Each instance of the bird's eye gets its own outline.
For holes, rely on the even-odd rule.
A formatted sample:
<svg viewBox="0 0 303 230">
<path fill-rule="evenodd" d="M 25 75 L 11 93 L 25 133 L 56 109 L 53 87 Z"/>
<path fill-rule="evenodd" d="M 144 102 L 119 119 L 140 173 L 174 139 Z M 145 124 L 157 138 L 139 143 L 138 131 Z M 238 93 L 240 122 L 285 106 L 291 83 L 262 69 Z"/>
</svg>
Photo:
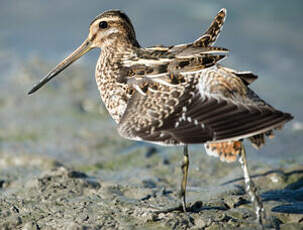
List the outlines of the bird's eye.
<svg viewBox="0 0 303 230">
<path fill-rule="evenodd" d="M 104 29 L 108 27 L 108 23 L 105 21 L 101 21 L 99 24 L 99 28 Z"/>
</svg>

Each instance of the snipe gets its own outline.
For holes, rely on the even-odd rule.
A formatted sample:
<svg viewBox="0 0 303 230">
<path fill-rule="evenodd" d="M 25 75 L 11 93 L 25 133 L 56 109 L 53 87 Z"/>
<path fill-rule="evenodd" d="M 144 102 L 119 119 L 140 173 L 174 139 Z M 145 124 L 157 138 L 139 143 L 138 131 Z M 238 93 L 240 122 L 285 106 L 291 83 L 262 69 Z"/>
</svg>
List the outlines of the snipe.
<svg viewBox="0 0 303 230">
<path fill-rule="evenodd" d="M 248 86 L 258 77 L 250 72 L 241 72 L 224 67 L 217 63 L 229 54 L 227 49 L 213 46 L 222 28 L 226 14 L 226 10 L 222 9 L 204 34 L 192 43 L 167 47 L 161 46 L 142 48 L 137 41 L 134 29 L 129 18 L 122 12 L 118 10 L 106 11 L 95 18 L 90 24 L 88 38 L 69 56 L 60 63 L 39 82 L 28 94 L 33 93 L 92 48 L 101 48 L 101 54 L 97 62 L 95 76 L 102 99 L 111 116 L 118 125 L 118 130 L 121 136 L 132 140 L 145 141 L 163 145 L 177 145 L 184 146 L 184 157 L 182 167 L 183 176 L 181 186 L 181 196 L 183 208 L 186 212 L 186 205 L 185 196 L 189 163 L 188 144 L 204 144 L 207 153 L 229 162 L 239 159 L 243 170 L 247 190 L 255 206 L 258 221 L 262 223 L 263 208 L 261 200 L 256 194 L 254 185 L 249 176 L 244 147 L 241 140 L 248 138 L 255 147 L 259 148 L 264 144 L 266 136 L 273 137 L 273 129 L 279 129 L 288 121 L 292 119 L 292 115 L 277 110 L 258 97 Z"/>
</svg>

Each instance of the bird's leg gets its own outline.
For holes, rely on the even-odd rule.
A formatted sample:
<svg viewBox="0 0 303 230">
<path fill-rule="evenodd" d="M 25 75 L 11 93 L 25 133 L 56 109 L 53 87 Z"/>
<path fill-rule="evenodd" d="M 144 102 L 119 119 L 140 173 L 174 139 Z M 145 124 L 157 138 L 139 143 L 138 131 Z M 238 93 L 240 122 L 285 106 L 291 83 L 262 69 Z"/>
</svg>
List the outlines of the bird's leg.
<svg viewBox="0 0 303 230">
<path fill-rule="evenodd" d="M 183 211 L 186 212 L 186 190 L 187 180 L 189 164 L 188 146 L 189 145 L 185 145 L 184 147 L 183 154 L 183 160 L 181 165 L 182 175 L 183 175 L 181 185 L 180 195 L 183 208 Z"/>
<path fill-rule="evenodd" d="M 265 218 L 265 215 L 263 205 L 261 199 L 256 193 L 256 188 L 253 182 L 250 177 L 248 169 L 245 147 L 244 146 L 242 142 L 242 144 L 241 153 L 239 157 L 239 161 L 241 165 L 243 171 L 245 184 L 246 186 L 246 191 L 249 195 L 252 203 L 253 203 L 255 209 L 257 220 L 259 223 L 259 224 L 263 225 L 263 218 Z"/>
<path fill-rule="evenodd" d="M 188 145 L 185 145 L 183 151 L 183 160 L 181 166 L 182 173 L 183 177 L 182 176 L 180 195 L 182 205 L 165 209 L 161 209 L 153 206 L 149 206 L 156 209 L 158 209 L 159 210 L 153 212 L 157 214 L 162 213 L 166 213 L 179 210 L 181 211 L 182 209 L 185 213 L 186 211 L 186 189 L 188 172 L 189 164 Z"/>
</svg>

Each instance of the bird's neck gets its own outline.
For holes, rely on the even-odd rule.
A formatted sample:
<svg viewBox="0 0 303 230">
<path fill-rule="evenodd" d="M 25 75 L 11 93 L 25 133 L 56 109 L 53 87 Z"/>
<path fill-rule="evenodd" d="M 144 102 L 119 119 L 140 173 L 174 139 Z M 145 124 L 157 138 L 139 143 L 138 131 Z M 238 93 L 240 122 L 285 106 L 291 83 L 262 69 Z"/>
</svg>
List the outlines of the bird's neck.
<svg viewBox="0 0 303 230">
<path fill-rule="evenodd" d="M 95 74 L 96 80 L 100 94 L 105 106 L 116 123 L 119 123 L 126 109 L 127 104 L 130 97 L 130 90 L 126 82 L 121 82 L 121 78 L 125 77 L 121 71 L 121 64 L 124 59 L 133 54 L 134 48 L 130 45 L 128 46 L 117 46 L 106 48 L 102 50 L 96 66 L 96 72 Z"/>
</svg>

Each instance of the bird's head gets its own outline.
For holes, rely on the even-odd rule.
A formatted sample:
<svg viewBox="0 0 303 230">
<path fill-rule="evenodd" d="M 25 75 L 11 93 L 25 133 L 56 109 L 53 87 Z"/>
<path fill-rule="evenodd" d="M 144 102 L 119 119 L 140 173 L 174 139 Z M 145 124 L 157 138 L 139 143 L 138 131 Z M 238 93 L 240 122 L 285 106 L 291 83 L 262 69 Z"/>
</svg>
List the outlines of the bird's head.
<svg viewBox="0 0 303 230">
<path fill-rule="evenodd" d="M 136 46 L 138 45 L 136 39 L 135 31 L 130 20 L 126 14 L 118 10 L 111 10 L 103 13 L 99 15 L 92 21 L 90 25 L 88 39 L 91 43 L 91 47 L 98 47 L 102 49 L 114 44 L 120 41 L 124 42 L 128 42 Z"/>
<path fill-rule="evenodd" d="M 126 14 L 121 11 L 117 10 L 111 10 L 103 13 L 97 16 L 91 23 L 89 29 L 89 33 L 87 39 L 72 53 L 66 58 L 62 61 L 32 88 L 27 94 L 31 94 L 35 92 L 50 80 L 56 76 L 62 71 L 82 56 L 89 51 L 94 48 L 101 48 L 101 50 L 108 48 L 113 48 L 113 50 L 117 50 L 124 45 L 139 46 L 138 42 L 136 41 L 136 37 L 134 29 L 130 20 Z"/>
</svg>

